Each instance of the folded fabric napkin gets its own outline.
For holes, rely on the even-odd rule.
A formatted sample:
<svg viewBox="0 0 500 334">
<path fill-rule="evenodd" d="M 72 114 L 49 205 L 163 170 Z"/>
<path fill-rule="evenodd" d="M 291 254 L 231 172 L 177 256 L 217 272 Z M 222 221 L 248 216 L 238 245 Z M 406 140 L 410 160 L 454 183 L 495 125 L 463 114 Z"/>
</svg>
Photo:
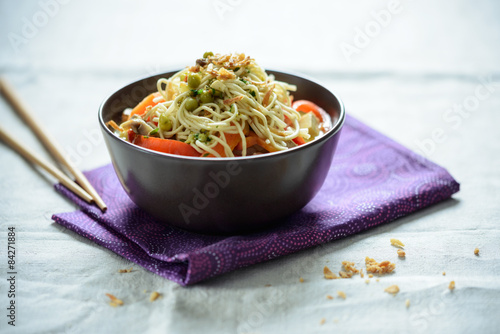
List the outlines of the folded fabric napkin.
<svg viewBox="0 0 500 334">
<path fill-rule="evenodd" d="M 243 236 L 216 236 L 196 234 L 161 224 L 136 206 L 128 197 L 119 183 L 112 166 L 108 165 L 85 173 L 108 206 L 107 212 L 103 213 L 95 206 L 87 204 L 59 183 L 55 188 L 79 206 L 82 211 L 54 214 L 52 218 L 58 223 L 159 275 L 183 285 L 190 285 L 235 269 L 265 261 L 347 236 L 396 219 L 448 198 L 459 190 L 459 185 L 445 169 L 419 156 L 352 117 L 347 117 L 331 168 L 321 191 L 307 206 L 287 219 L 285 223 L 261 232 Z"/>
</svg>

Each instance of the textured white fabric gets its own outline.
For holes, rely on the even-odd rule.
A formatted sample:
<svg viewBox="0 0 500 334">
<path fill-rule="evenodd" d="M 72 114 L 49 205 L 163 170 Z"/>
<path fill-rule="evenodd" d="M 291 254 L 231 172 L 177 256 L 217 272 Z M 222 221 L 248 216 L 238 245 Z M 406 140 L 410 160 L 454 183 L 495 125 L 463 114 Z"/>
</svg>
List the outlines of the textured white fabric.
<svg viewBox="0 0 500 334">
<path fill-rule="evenodd" d="M 0 320 L 1 333 L 197 333 L 315 333 L 319 332 L 388 333 L 497 333 L 500 307 L 500 191 L 500 88 L 499 5 L 493 1 L 399 1 L 401 11 L 383 21 L 383 10 L 391 10 L 391 1 L 327 2 L 315 1 L 212 1 L 132 2 L 67 1 L 64 5 L 44 0 L 20 2 L 0 1 L 0 69 L 81 169 L 91 169 L 110 162 L 97 125 L 97 106 L 109 93 L 134 79 L 191 62 L 205 51 L 242 51 L 256 58 L 262 66 L 303 72 L 319 80 L 342 97 L 349 113 L 408 147 L 419 150 L 444 167 L 461 183 L 461 191 L 451 200 L 367 232 L 312 249 L 233 272 L 185 289 L 137 266 L 52 222 L 50 214 L 76 209 L 52 189 L 53 179 L 30 165 L 10 149 L 0 143 Z M 363 279 L 323 280 L 323 265 L 338 272 L 342 260 L 350 260 L 362 268 L 365 256 L 396 262 L 396 273 L 366 284 Z M 16 227 L 16 328 L 7 325 L 7 227 Z M 48 154 L 2 99 L 0 124 L 46 158 Z M 347 60 L 342 51 L 342 42 L 355 46 L 356 36 L 368 27 L 372 29 L 368 44 Z M 398 259 L 388 239 L 399 238 L 405 243 L 406 259 Z M 123 299 L 125 305 L 118 308 L 109 307 L 106 292 Z M 394 297 L 384 292 L 385 288 L 396 283 L 402 291 Z M 158 290 L 163 296 L 151 304 L 149 292 Z M 117 270 L 133 267 L 132 273 L 119 274 Z M 452 279 L 457 283 L 453 293 L 447 288 Z M 337 290 L 346 292 L 346 300 L 337 297 Z M 29 35 L 28 23 L 39 25 Z M 477 246 L 481 255 L 472 254 Z M 404 307 L 408 298 L 412 306 Z"/>
</svg>

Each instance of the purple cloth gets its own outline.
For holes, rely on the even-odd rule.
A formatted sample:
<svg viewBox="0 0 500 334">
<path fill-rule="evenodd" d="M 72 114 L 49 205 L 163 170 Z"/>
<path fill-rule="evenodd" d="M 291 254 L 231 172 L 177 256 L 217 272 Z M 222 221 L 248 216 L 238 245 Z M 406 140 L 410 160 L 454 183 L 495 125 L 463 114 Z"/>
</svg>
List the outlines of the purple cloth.
<svg viewBox="0 0 500 334">
<path fill-rule="evenodd" d="M 283 224 L 255 234 L 240 236 L 213 236 L 197 234 L 160 224 L 134 204 L 122 189 L 111 164 L 85 173 L 108 206 L 108 211 L 103 214 L 96 206 L 85 203 L 59 183 L 55 188 L 78 205 L 83 210 L 69 213 L 54 214 L 53 218 L 56 222 L 73 231 L 159 275 L 183 285 L 189 285 L 243 267 L 351 235 L 409 214 L 423 208 L 446 199 L 459 190 L 459 185 L 445 169 L 423 158 L 351 117 L 347 117 L 333 163 L 324 185 L 316 197 L 304 208 L 292 216 Z"/>
</svg>

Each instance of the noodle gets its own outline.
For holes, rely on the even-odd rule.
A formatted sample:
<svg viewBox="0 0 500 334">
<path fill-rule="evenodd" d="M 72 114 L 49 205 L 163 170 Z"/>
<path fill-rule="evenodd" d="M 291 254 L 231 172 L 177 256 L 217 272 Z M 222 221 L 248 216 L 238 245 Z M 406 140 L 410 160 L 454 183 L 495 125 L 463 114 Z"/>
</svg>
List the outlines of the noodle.
<svg viewBox="0 0 500 334">
<path fill-rule="evenodd" d="M 289 91 L 296 91 L 296 86 L 275 80 L 274 75 L 269 75 L 251 58 L 243 54 L 223 55 L 206 53 L 202 59 L 198 59 L 196 65 L 179 71 L 169 78 L 162 78 L 157 81 L 157 90 L 159 95 L 152 100 L 155 105 L 147 107 L 143 115 L 134 115 L 121 126 L 125 129 L 130 128 L 130 121 L 142 121 L 152 129 L 158 128 L 154 135 L 160 138 L 177 140 L 188 144 L 201 154 L 221 157 L 220 153 L 214 148 L 218 145 L 223 147 L 224 156 L 234 157 L 234 147 L 227 140 L 228 135 L 238 135 L 241 139 L 241 156 L 246 156 L 248 152 L 246 137 L 252 131 L 268 145 L 266 150 L 281 151 L 297 145 L 292 141 L 300 136 L 306 140 L 310 138 L 308 129 L 300 128 L 299 121 L 301 114 L 292 108 Z"/>
</svg>

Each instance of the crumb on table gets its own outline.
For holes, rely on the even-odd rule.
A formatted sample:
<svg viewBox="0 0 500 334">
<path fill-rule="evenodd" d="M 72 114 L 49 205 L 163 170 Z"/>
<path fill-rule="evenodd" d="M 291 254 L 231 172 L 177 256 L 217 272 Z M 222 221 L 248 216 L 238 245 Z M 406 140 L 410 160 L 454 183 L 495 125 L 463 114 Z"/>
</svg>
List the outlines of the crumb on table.
<svg viewBox="0 0 500 334">
<path fill-rule="evenodd" d="M 300 277 L 299 280 L 300 283 L 303 283 L 304 282 L 304 278 Z"/>
<path fill-rule="evenodd" d="M 336 279 L 338 278 L 336 274 L 335 274 L 326 266 L 325 266 L 323 272 L 324 274 L 324 278 L 327 279 Z"/>
<path fill-rule="evenodd" d="M 106 296 L 111 299 L 110 300 L 109 305 L 111 305 L 113 307 L 121 306 L 125 303 L 120 299 L 119 299 L 113 295 L 108 293 L 106 293 Z"/>
<path fill-rule="evenodd" d="M 450 289 L 448 290 L 452 290 L 451 291 L 455 289 L 455 281 L 451 281 L 448 288 Z"/>
<path fill-rule="evenodd" d="M 477 257 L 479 254 L 479 249 L 477 248 L 475 248 L 474 253 Z"/>
<path fill-rule="evenodd" d="M 150 298 L 150 302 L 152 302 L 159 298 L 161 296 L 159 292 L 155 291 L 151 293 Z"/>
<path fill-rule="evenodd" d="M 132 272 L 133 268 L 128 268 L 130 269 L 121 269 L 117 271 L 120 273 L 128 273 Z"/>
<path fill-rule="evenodd" d="M 330 300 L 333 300 L 334 298 L 334 297 L 330 295 L 326 295 L 326 298 Z"/>
<path fill-rule="evenodd" d="M 323 318 L 320 320 L 320 325 L 321 325 L 325 324 L 326 320 L 327 319 Z"/>
<path fill-rule="evenodd" d="M 341 291 L 338 291 L 338 296 L 344 299 L 346 299 L 346 295 L 345 292 Z"/>
<path fill-rule="evenodd" d="M 398 249 L 397 251 L 398 257 L 405 257 L 406 254 L 405 253 L 402 249 Z"/>
<path fill-rule="evenodd" d="M 407 298 L 405 302 L 406 308 L 409 308 L 410 306 L 410 300 L 408 299 Z"/>
<path fill-rule="evenodd" d="M 384 291 L 390 294 L 395 295 L 400 291 L 399 287 L 397 285 L 394 285 L 387 287 Z"/>
<path fill-rule="evenodd" d="M 405 245 L 398 239 L 392 238 L 390 239 L 391 245 L 392 245 L 396 247 L 403 248 Z"/>
<path fill-rule="evenodd" d="M 390 273 L 394 270 L 396 266 L 395 264 L 390 262 L 391 261 L 383 261 L 379 263 L 375 260 L 371 258 L 367 257 L 365 258 L 366 270 L 367 272 L 372 273 L 383 274 Z"/>
</svg>

